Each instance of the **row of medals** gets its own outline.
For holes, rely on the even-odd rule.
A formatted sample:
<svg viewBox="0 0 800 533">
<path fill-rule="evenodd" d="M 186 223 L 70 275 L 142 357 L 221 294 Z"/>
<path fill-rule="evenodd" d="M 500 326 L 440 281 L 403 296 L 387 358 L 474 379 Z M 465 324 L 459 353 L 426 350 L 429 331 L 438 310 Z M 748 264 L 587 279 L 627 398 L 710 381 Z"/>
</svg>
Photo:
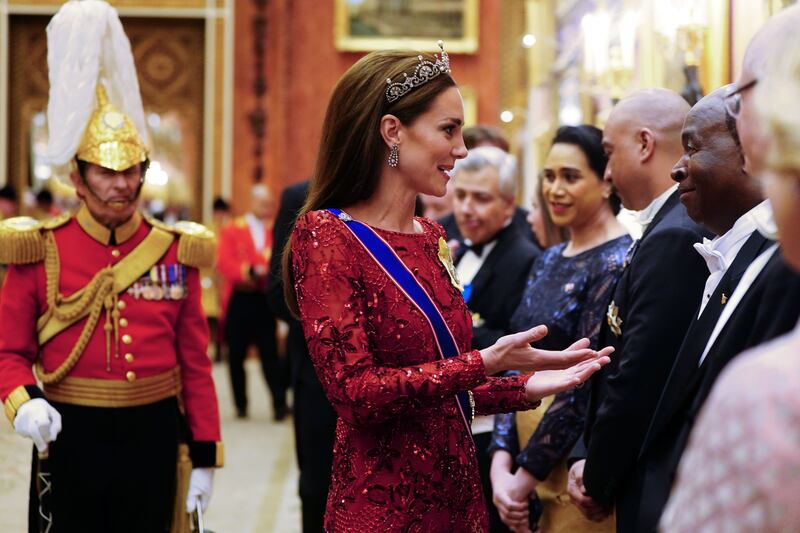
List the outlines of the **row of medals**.
<svg viewBox="0 0 800 533">
<path fill-rule="evenodd" d="M 187 267 L 180 264 L 175 264 L 165 265 L 154 265 L 149 272 L 128 288 L 127 293 L 137 299 L 141 298 L 145 300 L 178 300 L 183 298 L 187 295 L 186 282 L 185 284 Z"/>
</svg>

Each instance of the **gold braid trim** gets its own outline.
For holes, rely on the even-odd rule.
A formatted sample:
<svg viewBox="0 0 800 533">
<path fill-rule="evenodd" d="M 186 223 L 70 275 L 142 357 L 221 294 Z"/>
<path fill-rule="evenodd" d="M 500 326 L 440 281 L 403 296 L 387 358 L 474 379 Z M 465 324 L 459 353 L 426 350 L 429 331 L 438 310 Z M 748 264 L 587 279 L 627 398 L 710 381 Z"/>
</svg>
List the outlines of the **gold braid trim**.
<svg viewBox="0 0 800 533">
<path fill-rule="evenodd" d="M 42 261 L 44 257 L 44 240 L 41 233 L 42 223 L 30 217 L 14 217 L 0 222 L 0 264 L 27 264 Z"/>
<path fill-rule="evenodd" d="M 107 345 L 107 360 L 110 356 L 110 342 L 112 307 L 116 308 L 114 289 L 114 275 L 111 267 L 107 267 L 99 271 L 84 289 L 72 297 L 62 298 L 58 292 L 58 283 L 60 276 L 60 269 L 58 251 L 52 231 L 45 233 L 45 268 L 47 283 L 47 297 L 48 311 L 38 320 L 41 324 L 53 316 L 63 321 L 70 321 L 88 311 L 88 319 L 75 345 L 63 363 L 52 372 L 45 372 L 40 360 L 35 365 L 37 377 L 45 384 L 55 383 L 64 378 L 78 361 L 90 339 L 99 319 L 101 311 L 105 308 L 107 316 L 105 328 Z"/>
<path fill-rule="evenodd" d="M 154 227 L 179 235 L 177 258 L 179 262 L 187 266 L 198 268 L 212 268 L 216 261 L 216 237 L 215 233 L 203 225 L 190 221 L 178 221 L 173 225 L 169 225 L 157 219 L 146 216 L 146 220 Z"/>
</svg>

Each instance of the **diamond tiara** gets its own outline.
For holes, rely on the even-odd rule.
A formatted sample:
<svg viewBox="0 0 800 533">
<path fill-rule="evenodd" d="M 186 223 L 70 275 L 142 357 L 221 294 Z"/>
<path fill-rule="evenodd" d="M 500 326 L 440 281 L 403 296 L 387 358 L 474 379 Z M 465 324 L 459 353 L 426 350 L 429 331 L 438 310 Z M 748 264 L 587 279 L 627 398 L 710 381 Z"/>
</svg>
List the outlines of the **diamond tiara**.
<svg viewBox="0 0 800 533">
<path fill-rule="evenodd" d="M 448 54 L 443 49 L 444 42 L 440 39 L 437 43 L 441 51 L 440 57 L 434 54 L 435 62 L 424 59 L 422 55 L 418 56 L 419 62 L 412 76 L 403 72 L 404 80 L 397 82 L 392 82 L 391 78 L 386 79 L 388 87 L 385 92 L 388 103 L 394 102 L 415 88 L 427 82 L 443 73 L 447 74 L 451 73 Z"/>
</svg>

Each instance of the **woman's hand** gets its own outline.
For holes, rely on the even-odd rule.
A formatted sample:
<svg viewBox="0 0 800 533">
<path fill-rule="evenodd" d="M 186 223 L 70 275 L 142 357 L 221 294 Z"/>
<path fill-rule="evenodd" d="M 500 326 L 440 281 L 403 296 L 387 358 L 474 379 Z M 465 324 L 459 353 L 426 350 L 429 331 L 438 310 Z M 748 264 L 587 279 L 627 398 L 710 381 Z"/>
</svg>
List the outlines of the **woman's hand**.
<svg viewBox="0 0 800 533">
<path fill-rule="evenodd" d="M 511 472 L 513 460 L 510 454 L 504 450 L 498 450 L 493 454 L 490 470 L 490 477 L 492 485 L 493 502 L 497 509 L 501 519 L 506 525 L 512 528 L 527 526 L 529 507 L 527 496 L 519 497 L 514 493 L 515 477 Z"/>
<path fill-rule="evenodd" d="M 530 343 L 543 339 L 547 334 L 547 328 L 543 324 L 525 331 L 502 337 L 492 346 L 480 351 L 488 376 L 504 370 L 518 370 L 523 372 L 568 369 L 575 365 L 587 360 L 593 360 L 605 355 L 609 355 L 613 349 L 609 348 L 598 353 L 588 348 L 589 344 L 588 339 L 579 339 L 564 351 L 556 351 L 544 350 L 531 347 Z"/>
<path fill-rule="evenodd" d="M 553 395 L 570 389 L 583 383 L 604 365 L 610 362 L 609 354 L 613 352 L 613 348 L 607 347 L 600 351 L 595 358 L 585 360 L 563 370 L 549 370 L 537 372 L 526 381 L 525 391 L 527 399 L 533 403 L 538 401 L 547 396 Z"/>
</svg>

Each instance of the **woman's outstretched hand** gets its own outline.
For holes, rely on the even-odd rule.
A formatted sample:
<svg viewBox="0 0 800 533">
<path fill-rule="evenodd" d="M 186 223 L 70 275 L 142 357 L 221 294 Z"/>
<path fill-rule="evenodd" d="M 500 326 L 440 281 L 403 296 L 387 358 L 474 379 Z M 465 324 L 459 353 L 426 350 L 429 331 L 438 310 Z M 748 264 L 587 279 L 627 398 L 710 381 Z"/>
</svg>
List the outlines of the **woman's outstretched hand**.
<svg viewBox="0 0 800 533">
<path fill-rule="evenodd" d="M 540 325 L 525 331 L 502 337 L 492 346 L 480 351 L 488 376 L 504 370 L 517 370 L 524 372 L 554 370 L 574 371 L 581 362 L 598 362 L 597 369 L 590 365 L 588 368 L 581 367 L 581 372 L 577 374 L 573 373 L 565 374 L 564 379 L 580 377 L 587 372 L 585 379 L 575 382 L 572 387 L 584 381 L 595 371 L 608 362 L 607 356 L 613 352 L 613 348 L 607 347 L 599 352 L 589 349 L 589 339 L 580 339 L 563 351 L 555 351 L 532 348 L 530 344 L 543 338 L 547 335 L 547 326 Z M 568 386 L 561 390 L 572 388 Z"/>
<path fill-rule="evenodd" d="M 613 353 L 613 348 L 608 347 L 599 352 L 598 357 L 580 362 L 568 368 L 561 370 L 549 370 L 537 372 L 526 382 L 525 390 L 527 399 L 532 402 L 536 402 L 547 396 L 553 395 L 570 389 L 583 383 L 604 365 L 611 361 L 607 354 Z"/>
</svg>

